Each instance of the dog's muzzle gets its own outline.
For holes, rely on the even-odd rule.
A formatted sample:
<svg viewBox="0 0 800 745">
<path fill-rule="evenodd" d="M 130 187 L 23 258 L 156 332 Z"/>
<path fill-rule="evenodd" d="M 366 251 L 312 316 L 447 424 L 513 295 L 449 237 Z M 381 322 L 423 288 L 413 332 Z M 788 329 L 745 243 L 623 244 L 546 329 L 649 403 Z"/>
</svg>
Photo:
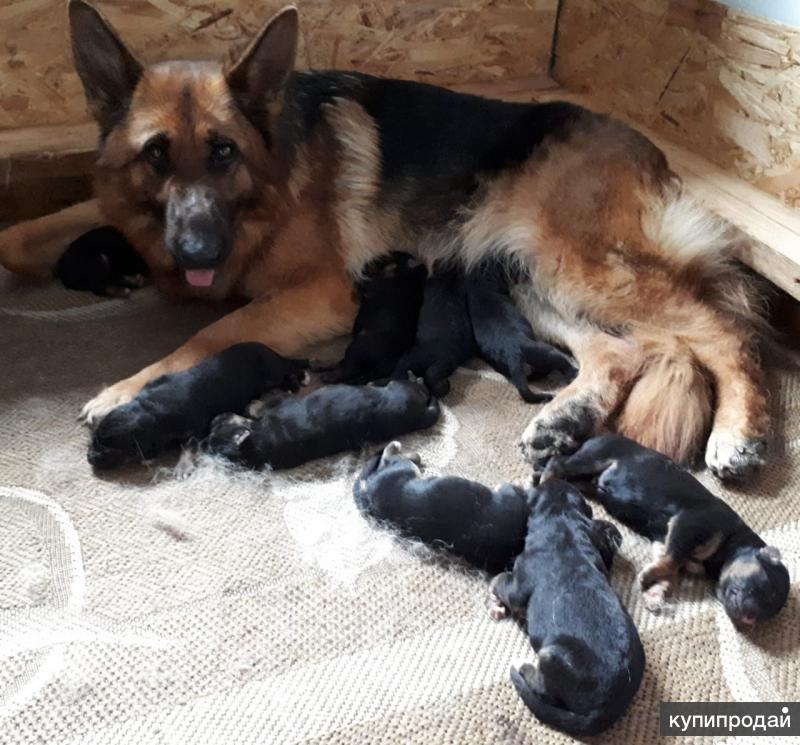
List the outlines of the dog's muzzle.
<svg viewBox="0 0 800 745">
<path fill-rule="evenodd" d="M 213 190 L 204 186 L 175 187 L 167 200 L 165 241 L 179 268 L 183 270 L 189 285 L 207 287 L 213 283 L 216 269 L 227 259 L 231 249 L 230 227 L 227 215 L 220 205 L 220 201 Z"/>
</svg>

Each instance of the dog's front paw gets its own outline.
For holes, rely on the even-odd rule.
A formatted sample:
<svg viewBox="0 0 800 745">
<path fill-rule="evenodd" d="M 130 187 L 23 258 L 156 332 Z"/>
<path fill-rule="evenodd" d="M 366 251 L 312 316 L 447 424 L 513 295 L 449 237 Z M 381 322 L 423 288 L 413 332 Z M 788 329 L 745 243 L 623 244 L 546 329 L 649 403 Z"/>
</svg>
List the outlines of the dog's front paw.
<svg viewBox="0 0 800 745">
<path fill-rule="evenodd" d="M 243 462 L 242 445 L 251 437 L 254 421 L 235 414 L 223 414 L 218 416 L 213 420 L 207 442 L 207 449 L 212 453 L 223 457 L 234 462 Z"/>
<path fill-rule="evenodd" d="M 600 416 L 595 406 L 587 399 L 569 399 L 553 407 L 545 407 L 531 422 L 523 434 L 520 446 L 524 456 L 537 472 L 554 456 L 572 453 L 595 432 Z"/>
<path fill-rule="evenodd" d="M 92 428 L 112 410 L 131 401 L 138 391 L 126 381 L 122 381 L 105 389 L 83 406 L 79 419 Z"/>
<path fill-rule="evenodd" d="M 721 432 L 713 431 L 710 436 L 706 447 L 705 462 L 709 469 L 719 478 L 732 480 L 745 478 L 761 468 L 765 463 L 766 441 L 760 438 L 746 437 L 729 432 Z"/>
</svg>

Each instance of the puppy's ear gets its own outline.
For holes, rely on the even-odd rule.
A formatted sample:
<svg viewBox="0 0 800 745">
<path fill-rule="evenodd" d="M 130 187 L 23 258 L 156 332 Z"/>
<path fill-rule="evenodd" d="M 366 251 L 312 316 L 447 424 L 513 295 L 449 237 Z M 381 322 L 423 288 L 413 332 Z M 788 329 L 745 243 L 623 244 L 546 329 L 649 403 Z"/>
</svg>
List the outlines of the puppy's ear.
<svg viewBox="0 0 800 745">
<path fill-rule="evenodd" d="M 274 15 L 266 24 L 240 57 L 230 67 L 226 74 L 228 84 L 237 102 L 243 110 L 251 115 L 257 116 L 265 110 L 267 105 L 277 101 L 294 67 L 298 37 L 298 12 L 294 6 L 288 6 Z"/>
<path fill-rule="evenodd" d="M 98 123 L 103 134 L 107 134 L 125 115 L 135 88 L 142 74 L 142 66 L 119 38 L 112 28 L 95 8 L 83 0 L 71 0 L 68 7 L 74 62 L 83 85 L 89 110 Z"/>
<path fill-rule="evenodd" d="M 778 548 L 773 546 L 765 546 L 759 550 L 759 557 L 767 563 L 776 565 L 781 563 L 781 554 Z"/>
</svg>

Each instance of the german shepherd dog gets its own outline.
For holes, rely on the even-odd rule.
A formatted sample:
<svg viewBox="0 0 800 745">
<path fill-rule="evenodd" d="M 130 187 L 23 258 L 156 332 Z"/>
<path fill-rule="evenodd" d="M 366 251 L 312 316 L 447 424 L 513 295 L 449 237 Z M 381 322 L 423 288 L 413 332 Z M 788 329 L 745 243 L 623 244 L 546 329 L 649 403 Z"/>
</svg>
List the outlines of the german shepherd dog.
<svg viewBox="0 0 800 745">
<path fill-rule="evenodd" d="M 100 133 L 95 200 L 7 230 L 0 238 L 0 263 L 12 270 L 49 275 L 65 245 L 86 230 L 107 223 L 119 229 L 144 257 L 160 289 L 211 299 L 240 295 L 251 302 L 204 329 L 167 357 L 100 392 L 82 411 L 90 424 L 133 397 L 150 379 L 187 368 L 233 343 L 256 340 L 287 356 L 297 356 L 308 344 L 350 331 L 356 311 L 353 281 L 370 261 L 393 250 L 410 251 L 427 263 L 445 259 L 470 269 L 492 254 L 520 264 L 531 274 L 532 321 L 537 337 L 568 347 L 580 364 L 580 375 L 537 414 L 523 435 L 523 450 L 532 463 L 575 448 L 614 415 L 619 431 L 678 460 L 691 459 L 709 432 L 705 461 L 720 476 L 740 476 L 763 463 L 768 417 L 756 345 L 758 313 L 745 281 L 730 260 L 731 233 L 687 196 L 661 151 L 639 133 L 614 120 L 567 103 L 517 104 L 459 94 L 428 85 L 343 72 L 293 72 L 298 33 L 298 10 L 289 6 L 275 15 L 240 56 L 232 63 L 173 61 L 143 67 L 99 13 L 83 0 L 70 0 L 69 13 L 75 62 Z"/>
</svg>

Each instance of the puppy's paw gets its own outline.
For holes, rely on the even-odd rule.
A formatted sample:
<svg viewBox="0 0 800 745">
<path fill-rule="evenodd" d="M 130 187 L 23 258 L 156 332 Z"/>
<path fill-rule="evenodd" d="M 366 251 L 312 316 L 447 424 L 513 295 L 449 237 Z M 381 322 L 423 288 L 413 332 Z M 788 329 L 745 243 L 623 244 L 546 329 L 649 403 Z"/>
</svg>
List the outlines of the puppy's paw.
<svg viewBox="0 0 800 745">
<path fill-rule="evenodd" d="M 659 582 L 652 585 L 643 591 L 642 598 L 645 608 L 652 613 L 659 614 L 663 612 L 667 605 L 667 596 L 669 585 L 667 582 Z"/>
<path fill-rule="evenodd" d="M 112 410 L 119 406 L 130 402 L 139 390 L 126 381 L 122 381 L 105 389 L 92 399 L 86 403 L 81 412 L 79 419 L 92 428 Z"/>
<path fill-rule="evenodd" d="M 587 439 L 593 434 L 596 429 L 600 416 L 594 405 L 590 401 L 579 399 L 569 399 L 553 407 L 545 407 L 532 421 L 523 434 L 520 445 L 523 455 L 537 472 L 542 470 L 548 460 L 554 456 L 572 453 Z"/>
<path fill-rule="evenodd" d="M 735 480 L 745 478 L 764 466 L 766 450 L 766 441 L 760 438 L 746 437 L 734 433 L 722 431 L 713 431 L 708 440 L 705 457 L 706 466 L 719 478 L 725 480 Z"/>
<path fill-rule="evenodd" d="M 502 604 L 496 596 L 490 595 L 487 605 L 487 611 L 491 620 L 496 621 L 503 620 L 508 617 L 508 610 L 505 605 Z"/>
</svg>

